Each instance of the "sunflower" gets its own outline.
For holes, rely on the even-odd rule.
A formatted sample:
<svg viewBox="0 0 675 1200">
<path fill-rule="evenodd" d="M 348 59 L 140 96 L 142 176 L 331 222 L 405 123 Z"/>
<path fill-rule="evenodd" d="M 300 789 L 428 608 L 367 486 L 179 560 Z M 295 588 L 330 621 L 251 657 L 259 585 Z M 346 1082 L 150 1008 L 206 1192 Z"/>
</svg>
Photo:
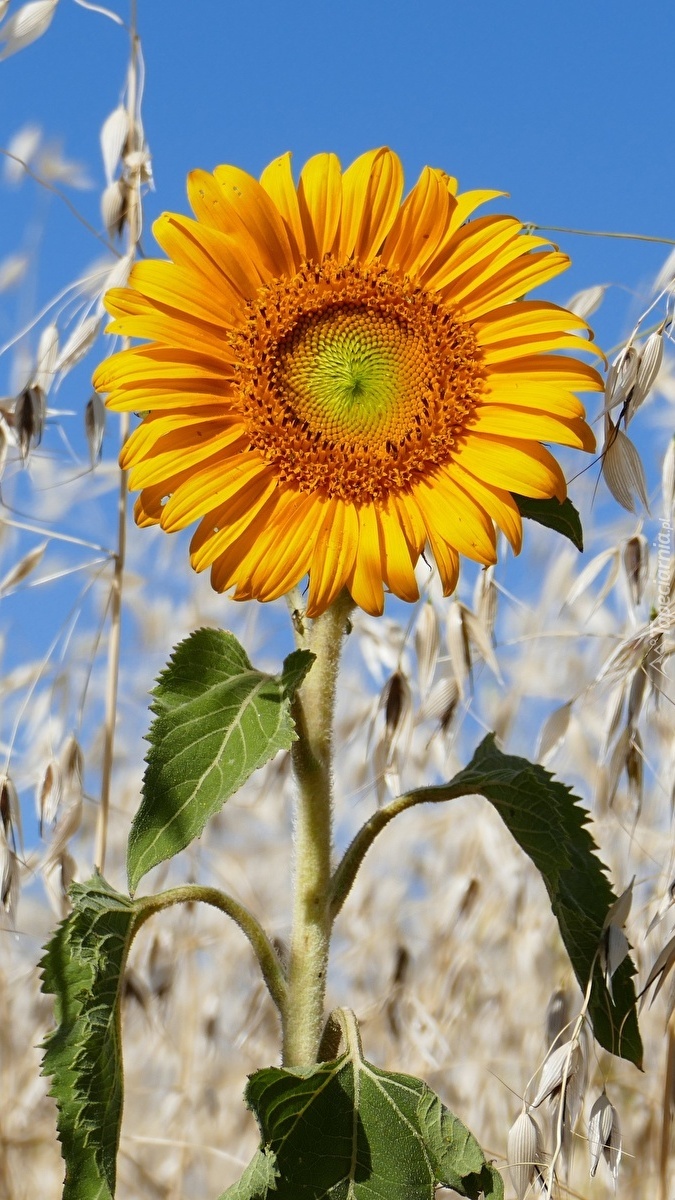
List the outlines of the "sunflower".
<svg viewBox="0 0 675 1200">
<path fill-rule="evenodd" d="M 154 225 L 154 236 L 171 261 L 139 261 L 126 287 L 106 294 L 112 333 L 150 341 L 110 356 L 97 370 L 94 382 L 113 410 L 145 413 L 121 452 L 137 497 L 135 521 L 173 531 L 200 521 L 191 542 L 191 564 L 198 572 L 210 566 L 212 586 L 239 599 L 275 600 L 309 575 L 307 614 L 316 617 L 347 587 L 355 603 L 371 614 L 382 613 L 385 588 L 408 602 L 419 598 L 414 566 L 428 545 L 447 595 L 457 586 L 460 553 L 484 565 L 496 562 L 496 530 L 519 552 L 523 528 L 513 493 L 535 498 L 566 497 L 565 478 L 543 441 L 592 450 L 595 442 L 575 392 L 603 390 L 598 372 L 577 358 L 551 351 L 592 350 L 585 321 L 552 303 L 521 298 L 565 269 L 570 260 L 509 215 L 472 216 L 480 205 L 504 193 L 484 191 L 457 192 L 457 181 L 428 166 L 404 201 L 400 159 L 386 148 L 361 155 L 343 174 L 334 154 L 319 154 L 308 161 L 295 185 L 288 153 L 269 164 L 258 181 L 233 165 L 190 173 L 187 192 L 196 219 L 164 213 Z"/>
</svg>

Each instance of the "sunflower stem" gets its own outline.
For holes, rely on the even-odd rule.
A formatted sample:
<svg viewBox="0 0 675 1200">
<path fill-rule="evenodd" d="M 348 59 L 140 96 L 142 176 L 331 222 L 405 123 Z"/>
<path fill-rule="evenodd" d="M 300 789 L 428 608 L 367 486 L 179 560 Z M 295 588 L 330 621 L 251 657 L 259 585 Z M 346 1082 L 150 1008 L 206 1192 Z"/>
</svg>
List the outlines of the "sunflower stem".
<svg viewBox="0 0 675 1200">
<path fill-rule="evenodd" d="M 326 978 L 333 918 L 331 912 L 332 784 L 332 740 L 336 685 L 342 643 L 353 602 L 347 592 L 343 592 L 328 610 L 313 622 L 307 642 L 316 659 L 294 702 L 294 715 L 298 737 L 292 752 L 294 770 L 298 787 L 295 818 L 295 859 L 293 921 L 288 978 L 288 990 L 283 1017 L 283 1064 L 288 1067 L 313 1065 L 317 1060 L 323 1026 Z"/>
</svg>

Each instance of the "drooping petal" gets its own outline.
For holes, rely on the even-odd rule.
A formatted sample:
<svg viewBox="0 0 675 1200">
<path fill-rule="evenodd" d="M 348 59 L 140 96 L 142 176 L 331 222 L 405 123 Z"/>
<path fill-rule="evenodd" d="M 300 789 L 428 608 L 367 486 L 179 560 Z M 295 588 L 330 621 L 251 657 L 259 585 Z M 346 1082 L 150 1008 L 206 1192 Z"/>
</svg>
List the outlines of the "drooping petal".
<svg viewBox="0 0 675 1200">
<path fill-rule="evenodd" d="M 356 507 L 334 498 L 325 502 L 323 516 L 318 530 L 310 575 L 310 583 L 307 604 L 307 615 L 311 617 L 323 612 L 343 589 L 353 569 L 358 547 L 359 527 Z"/>
</svg>

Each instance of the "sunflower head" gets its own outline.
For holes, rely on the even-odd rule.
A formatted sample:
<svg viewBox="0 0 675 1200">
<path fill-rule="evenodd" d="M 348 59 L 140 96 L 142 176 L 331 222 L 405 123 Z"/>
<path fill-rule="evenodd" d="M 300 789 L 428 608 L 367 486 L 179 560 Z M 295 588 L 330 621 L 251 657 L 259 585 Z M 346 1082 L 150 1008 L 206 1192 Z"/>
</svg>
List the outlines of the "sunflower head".
<svg viewBox="0 0 675 1200">
<path fill-rule="evenodd" d="M 269 164 L 258 181 L 232 165 L 189 175 L 188 194 L 195 218 L 164 213 L 153 230 L 169 261 L 137 262 L 126 288 L 107 293 L 112 332 L 146 342 L 108 358 L 96 371 L 95 384 L 113 409 L 147 414 L 123 447 L 121 462 L 137 490 L 136 521 L 173 531 L 199 521 L 190 546 L 195 570 L 209 568 L 215 590 L 233 589 L 234 599 L 274 600 L 309 576 L 308 615 L 318 616 L 346 586 L 357 604 L 374 615 L 383 610 L 385 587 L 406 601 L 418 599 L 415 565 L 428 545 L 447 595 L 456 587 L 460 553 L 485 565 L 496 560 L 496 529 L 502 530 L 516 552 L 521 548 L 521 519 L 512 493 L 537 498 L 566 496 L 562 472 L 543 441 L 592 450 L 595 443 L 576 392 L 603 390 L 597 371 L 564 351 L 593 350 L 585 321 L 554 304 L 522 297 L 566 268 L 569 260 L 511 216 L 473 216 L 479 206 L 500 192 L 457 192 L 456 180 L 427 167 L 404 201 L 401 162 L 388 148 L 361 155 L 343 174 L 335 155 L 319 154 L 306 163 L 296 187 L 288 154 Z"/>
</svg>

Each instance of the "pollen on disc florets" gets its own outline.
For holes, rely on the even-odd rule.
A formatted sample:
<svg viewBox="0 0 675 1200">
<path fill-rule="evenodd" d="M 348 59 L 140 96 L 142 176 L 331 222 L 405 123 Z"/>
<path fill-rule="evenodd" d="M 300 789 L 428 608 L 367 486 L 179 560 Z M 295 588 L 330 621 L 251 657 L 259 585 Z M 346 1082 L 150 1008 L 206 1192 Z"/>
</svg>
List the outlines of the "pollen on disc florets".
<svg viewBox="0 0 675 1200">
<path fill-rule="evenodd" d="M 262 288 L 256 300 L 249 302 L 246 327 L 232 338 L 238 357 L 238 395 L 251 443 L 278 471 L 281 479 L 303 491 L 320 491 L 354 504 L 377 501 L 410 485 L 416 477 L 451 459 L 453 449 L 480 397 L 484 375 L 480 351 L 472 330 L 456 312 L 400 274 L 377 263 L 362 265 L 355 260 L 340 265 L 328 256 L 320 266 L 307 261 L 292 278 L 276 280 Z"/>
</svg>

